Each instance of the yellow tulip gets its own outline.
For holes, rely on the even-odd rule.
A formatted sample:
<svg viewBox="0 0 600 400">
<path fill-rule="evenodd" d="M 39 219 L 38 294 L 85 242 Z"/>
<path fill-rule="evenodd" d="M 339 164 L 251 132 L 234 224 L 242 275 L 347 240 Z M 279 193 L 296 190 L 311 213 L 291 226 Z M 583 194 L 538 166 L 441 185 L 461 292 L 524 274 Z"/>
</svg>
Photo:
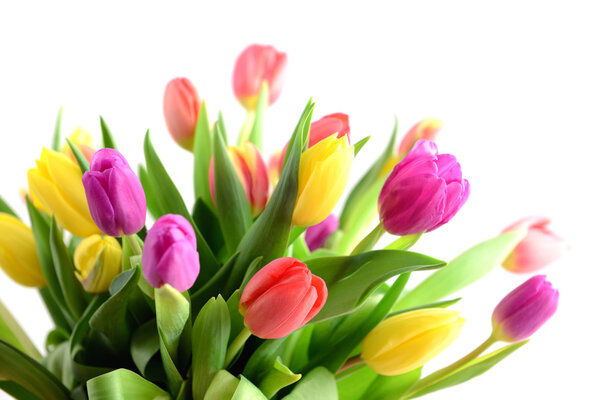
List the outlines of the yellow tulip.
<svg viewBox="0 0 600 400">
<path fill-rule="evenodd" d="M 25 286 L 40 287 L 46 286 L 46 281 L 42 271 L 38 257 L 33 234 L 31 229 L 14 216 L 4 213 L 0 213 L 0 266 L 5 272 L 10 277 L 15 281 Z"/>
<path fill-rule="evenodd" d="M 457 338 L 465 321 L 458 312 L 439 308 L 432 308 L 412 311 L 396 315 L 385 320 L 366 336 L 362 344 L 362 358 L 371 369 L 382 375 L 397 375 L 405 373 L 422 366 L 441 352 Z"/>
<path fill-rule="evenodd" d="M 114 278 L 121 272 L 121 264 L 122 250 L 120 244 L 115 238 L 108 236 L 101 237 L 100 235 L 95 234 L 81 241 L 77 247 L 74 254 L 74 262 L 77 276 L 86 291 L 92 293 L 99 293 L 106 292 Z"/>
<path fill-rule="evenodd" d="M 80 151 L 87 160 L 90 161 L 95 151 L 93 147 L 93 140 L 92 136 L 88 131 L 81 127 L 77 127 L 71 134 L 68 138 Z M 71 149 L 66 140 L 60 150 L 64 154 L 69 157 L 72 161 L 76 162 L 75 157 Z"/>
<path fill-rule="evenodd" d="M 349 145 L 347 137 L 336 138 L 336 133 L 318 142 L 303 153 L 300 159 L 298 193 L 292 219 L 292 223 L 297 226 L 312 226 L 324 220 L 331 212 L 341 196 L 347 183 L 354 153 L 354 147 Z"/>
<path fill-rule="evenodd" d="M 41 155 L 40 160 L 36 161 L 36 168 L 31 169 L 27 172 L 29 188 L 34 204 L 48 214 L 55 216 L 58 223 L 73 234 L 81 237 L 85 237 L 101 232 L 91 217 L 82 181 L 82 173 L 77 164 L 61 153 L 44 148 Z"/>
</svg>

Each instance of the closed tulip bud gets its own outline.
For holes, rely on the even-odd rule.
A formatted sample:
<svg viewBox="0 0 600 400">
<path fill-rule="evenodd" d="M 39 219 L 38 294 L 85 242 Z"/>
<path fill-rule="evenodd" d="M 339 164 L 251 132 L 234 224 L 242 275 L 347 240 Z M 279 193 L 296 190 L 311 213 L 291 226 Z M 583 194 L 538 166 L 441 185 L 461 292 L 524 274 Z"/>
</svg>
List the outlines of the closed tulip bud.
<svg viewBox="0 0 600 400">
<path fill-rule="evenodd" d="M 174 78 L 167 84 L 164 95 L 163 108 L 166 124 L 169 131 L 174 140 L 182 147 L 190 151 L 193 151 L 194 136 L 196 124 L 201 104 L 199 97 L 196 90 L 191 81 L 186 78 Z"/>
<path fill-rule="evenodd" d="M 309 322 L 323 307 L 327 298 L 327 288 L 325 282 L 320 278 L 312 274 L 305 264 L 292 257 L 283 257 L 275 260 L 266 265 L 253 276 L 245 287 L 241 296 L 239 307 L 240 312 L 244 317 L 244 323 L 254 335 L 266 339 L 280 338 L 285 336 Z"/>
<path fill-rule="evenodd" d="M 238 57 L 235 64 L 233 75 L 233 87 L 235 95 L 240 103 L 248 110 L 255 110 L 263 81 L 268 84 L 269 105 L 273 104 L 277 99 L 281 92 L 283 81 L 283 75 L 287 60 L 286 54 L 282 52 L 278 52 L 275 47 L 255 44 L 247 47 Z"/>
<path fill-rule="evenodd" d="M 395 235 L 407 235 L 431 231 L 450 221 L 467 200 L 470 192 L 469 182 L 462 178 L 461 168 L 455 157 L 449 154 L 438 155 L 437 147 L 434 142 L 427 140 L 419 140 L 403 160 L 396 165 L 384 184 L 378 200 L 380 220 L 385 230 Z"/>
<path fill-rule="evenodd" d="M 370 368 L 379 374 L 389 376 L 402 374 L 422 366 L 440 353 L 452 343 L 458 336 L 465 321 L 456 311 L 438 308 L 428 308 L 399 314 L 391 317 L 382 322 L 365 337 L 362 343 L 362 358 Z"/>
<path fill-rule="evenodd" d="M 81 241 L 74 251 L 74 262 L 77 276 L 85 290 L 90 293 L 102 293 L 108 291 L 109 287 L 113 280 L 121 271 L 121 264 L 122 250 L 120 244 L 115 238 L 108 236 L 102 237 L 96 234 L 88 237 Z"/>
<path fill-rule="evenodd" d="M 513 250 L 503 263 L 503 267 L 512 272 L 521 273 L 527 273 L 539 270 L 557 259 L 567 250 L 567 246 L 564 240 L 552 232 L 547 227 L 550 223 L 550 219 L 541 217 L 528 217 L 514 223 L 503 231 L 503 233 L 522 230 L 526 230 L 527 234 Z"/>
<path fill-rule="evenodd" d="M 528 338 L 542 326 L 556 311 L 558 304 L 559 293 L 543 275 L 538 275 L 531 278 L 515 289 L 502 299 L 495 309 L 492 316 L 493 336 L 498 340 L 509 342 L 517 342 Z"/>
<path fill-rule="evenodd" d="M 350 146 L 346 137 L 338 138 L 334 134 L 322 140 L 301 154 L 299 173 L 298 190 L 296 202 L 292 218 L 292 223 L 297 226 L 308 226 L 315 225 L 324 220 L 331 212 L 343 193 L 348 179 L 354 154 L 354 147 Z"/>
<path fill-rule="evenodd" d="M 33 234 L 31 229 L 14 216 L 0 212 L 0 268 L 12 279 L 21 285 L 33 287 L 42 287 L 46 286 L 46 281 L 41 269 Z"/>
<path fill-rule="evenodd" d="M 77 236 L 86 237 L 100 232 L 91 216 L 82 180 L 82 173 L 78 165 L 63 154 L 44 148 L 41 155 L 40 160 L 36 161 L 36 167 L 29 170 L 27 174 L 29 189 L 34 205 L 50 215 L 54 214 L 58 224 Z"/>
<path fill-rule="evenodd" d="M 338 229 L 339 225 L 339 221 L 334 214 L 330 214 L 328 217 L 318 224 L 310 227 L 306 231 L 305 236 L 305 240 L 308 247 L 310 251 L 314 251 L 319 248 L 323 247 L 330 235 Z"/>
<path fill-rule="evenodd" d="M 83 182 L 92 218 L 100 229 L 106 234 L 112 236 L 130 235 L 138 232 L 145 225 L 146 211 L 146 198 L 141 184 L 138 178 L 132 170 L 124 157 L 118 151 L 108 148 L 104 148 L 95 153 L 90 164 L 90 170 L 83 175 Z"/>
<path fill-rule="evenodd" d="M 148 232 L 146 238 L 142 255 L 142 264 L 144 277 L 151 286 L 159 288 L 166 284 L 170 285 L 181 292 L 185 291 L 193 285 L 200 271 L 199 255 L 196 249 L 196 238 L 194 230 L 188 220 L 179 215 L 167 214 L 160 217 Z"/>
<path fill-rule="evenodd" d="M 229 146 L 227 149 L 229 157 L 233 165 L 239 179 L 243 187 L 250 206 L 252 216 L 255 217 L 263 211 L 266 205 L 269 195 L 269 179 L 266 166 L 261 154 L 255 146 L 250 142 L 246 141 L 241 147 Z M 214 203 L 215 202 L 214 175 L 214 164 L 212 159 L 209 170 L 209 180 L 211 195 Z"/>
<path fill-rule="evenodd" d="M 401 142 L 398 149 L 398 155 L 402 158 L 407 154 L 418 140 L 423 139 L 434 141 L 438 133 L 441 129 L 443 125 L 442 121 L 431 118 L 426 118 L 416 124 L 406 133 Z"/>
<path fill-rule="evenodd" d="M 88 161 L 90 161 L 95 151 L 93 147 L 93 139 L 91 134 L 86 130 L 81 127 L 77 127 L 71 134 L 68 138 L 79 150 Z M 76 159 L 70 147 L 66 141 L 60 149 L 62 153 L 68 156 L 72 161 L 76 162 Z"/>
</svg>

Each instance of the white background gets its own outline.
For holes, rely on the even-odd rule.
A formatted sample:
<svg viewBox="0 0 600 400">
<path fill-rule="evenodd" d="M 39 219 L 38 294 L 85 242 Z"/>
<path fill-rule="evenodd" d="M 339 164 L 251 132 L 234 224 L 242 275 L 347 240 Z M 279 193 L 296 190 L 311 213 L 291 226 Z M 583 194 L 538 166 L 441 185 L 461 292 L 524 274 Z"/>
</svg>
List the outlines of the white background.
<svg viewBox="0 0 600 400">
<path fill-rule="evenodd" d="M 192 199 L 192 157 L 172 143 L 162 117 L 163 86 L 174 76 L 186 76 L 194 82 L 213 119 L 220 108 L 224 113 L 231 138 L 238 130 L 245 114 L 232 95 L 231 76 L 235 56 L 249 43 L 269 43 L 288 53 L 289 61 L 282 97 L 267 113 L 267 151 L 283 146 L 309 96 L 317 102 L 315 117 L 338 111 L 350 114 L 353 141 L 371 134 L 371 140 L 353 164 L 353 179 L 357 179 L 386 143 L 397 114 L 401 133 L 425 116 L 442 119 L 445 125 L 437 140 L 441 151 L 456 154 L 473 189 L 470 199 L 452 222 L 423 238 L 414 249 L 448 261 L 472 245 L 492 237 L 516 219 L 535 213 L 552 217 L 554 230 L 570 241 L 571 253 L 544 271 L 561 293 L 559 311 L 525 346 L 486 374 L 466 384 L 428 396 L 432 399 L 597 398 L 598 318 L 597 285 L 600 266 L 594 254 L 598 241 L 597 153 L 600 76 L 598 11 L 592 2 L 404 2 L 311 3 L 215 2 L 211 5 L 198 2 L 154 4 L 104 1 L 93 5 L 83 2 L 1 2 L 0 9 L 0 186 L 3 196 L 25 217 L 25 210 L 17 191 L 26 185 L 26 173 L 44 146 L 50 145 L 56 111 L 64 104 L 63 130 L 67 133 L 80 125 L 91 131 L 100 145 L 98 115 L 102 113 L 115 135 L 120 148 L 133 165 L 143 160 L 142 143 L 145 130 L 149 128 L 156 148 L 189 204 Z M 455 306 L 468 320 L 459 339 L 425 368 L 430 372 L 464 355 L 488 336 L 492 309 L 505 294 L 526 279 L 499 268 L 462 294 L 463 300 Z M 0 272 L 0 297 L 41 348 L 50 324 L 35 290 L 19 287 Z"/>
</svg>

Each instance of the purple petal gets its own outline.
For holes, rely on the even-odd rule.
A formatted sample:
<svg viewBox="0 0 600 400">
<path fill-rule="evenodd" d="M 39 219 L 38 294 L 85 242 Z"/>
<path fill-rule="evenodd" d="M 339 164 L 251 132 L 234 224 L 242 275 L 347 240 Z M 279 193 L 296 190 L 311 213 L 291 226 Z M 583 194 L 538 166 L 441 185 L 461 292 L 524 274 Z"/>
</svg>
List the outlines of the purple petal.
<svg viewBox="0 0 600 400">
<path fill-rule="evenodd" d="M 305 240 L 309 249 L 311 252 L 323 246 L 331 234 L 337 230 L 339 225 L 339 221 L 334 214 L 330 214 L 327 218 L 318 224 L 310 227 L 306 230 L 305 236 Z"/>
<path fill-rule="evenodd" d="M 139 180 L 130 168 L 123 168 L 115 167 L 105 171 L 107 178 L 109 189 L 109 197 L 115 211 L 115 219 L 117 225 L 125 235 L 130 235 L 138 232 L 144 226 L 146 217 L 146 199 L 143 189 Z"/>
<path fill-rule="evenodd" d="M 200 267 L 198 254 L 195 248 L 191 248 L 187 242 L 177 242 L 168 248 L 154 269 L 148 271 L 152 271 L 151 276 L 155 283 L 158 279 L 160 285 L 167 283 L 179 291 L 182 292 L 190 288 L 194 283 L 199 273 Z"/>
<path fill-rule="evenodd" d="M 119 236 L 120 234 L 119 230 L 115 222 L 114 213 L 114 209 L 102 184 L 103 180 L 101 173 L 89 171 L 84 174 L 82 179 L 91 216 L 94 221 L 103 233 L 112 236 Z"/>
</svg>

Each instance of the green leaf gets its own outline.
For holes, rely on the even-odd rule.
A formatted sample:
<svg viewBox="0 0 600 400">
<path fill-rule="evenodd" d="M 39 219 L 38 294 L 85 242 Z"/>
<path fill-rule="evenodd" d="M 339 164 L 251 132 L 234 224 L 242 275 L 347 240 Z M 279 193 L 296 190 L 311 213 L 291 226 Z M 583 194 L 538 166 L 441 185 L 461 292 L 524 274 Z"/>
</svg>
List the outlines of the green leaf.
<svg viewBox="0 0 600 400">
<path fill-rule="evenodd" d="M 247 268 L 252 261 L 261 256 L 263 265 L 281 256 L 285 251 L 291 227 L 291 221 L 298 188 L 298 174 L 301 151 L 307 138 L 314 104 L 311 99 L 307 105 L 296 127 L 288 148 L 281 177 L 264 211 L 251 226 L 239 245 L 240 256 L 236 262 L 223 293 L 227 296 L 234 292 L 241 284 Z"/>
<path fill-rule="evenodd" d="M 416 382 L 417 382 L 421 374 L 421 367 L 414 370 L 400 375 L 392 376 L 384 376 L 378 375 L 369 386 L 365 392 L 364 400 L 398 400 L 401 395 L 405 392 Z"/>
<path fill-rule="evenodd" d="M 167 383 L 170 393 L 174 397 L 179 393 L 182 387 L 183 382 L 183 378 L 179 372 L 173 360 L 170 356 L 165 344 L 164 340 L 160 334 L 159 336 L 159 342 L 160 356 L 162 363 L 163 369 L 165 373 L 167 379 Z"/>
<path fill-rule="evenodd" d="M 136 366 L 143 376 L 147 377 L 147 368 L 151 360 L 158 352 L 160 348 L 159 339 L 156 322 L 157 321 L 153 319 L 142 325 L 133 333 L 130 348 L 132 358 Z"/>
<path fill-rule="evenodd" d="M 228 137 L 226 128 L 222 111 L 219 111 L 218 115 L 218 119 L 215 124 L 215 129 L 218 125 L 218 132 L 221 136 L 226 146 L 228 143 Z M 213 137 L 215 133 L 213 130 Z"/>
<path fill-rule="evenodd" d="M 4 341 L 0 340 L 0 380 L 10 380 L 21 386 L 33 394 L 41 399 L 48 400 L 70 400 L 69 390 L 53 375 L 48 370 L 25 354 Z"/>
<path fill-rule="evenodd" d="M 89 171 L 90 166 L 88 161 L 78 148 L 71 142 L 71 140 L 67 138 L 66 140 L 79 166 L 82 173 Z"/>
<path fill-rule="evenodd" d="M 201 233 L 206 239 L 207 243 L 215 255 L 219 255 L 222 251 L 225 245 L 225 243 L 218 219 L 215 213 L 211 197 L 209 199 L 210 205 L 201 198 L 197 199 L 192 212 L 192 217 L 194 220 Z M 192 293 L 195 291 L 192 288 Z"/>
<path fill-rule="evenodd" d="M 54 376 L 59 377 L 61 381 L 68 389 L 72 390 L 75 385 L 75 379 L 72 368 L 71 359 L 68 342 L 64 342 L 58 346 L 45 358 L 44 363 L 46 367 Z"/>
<path fill-rule="evenodd" d="M 198 279 L 203 281 L 214 274 L 218 269 L 219 263 L 192 219 L 178 190 L 169 176 L 152 145 L 148 131 L 145 138 L 144 145 L 144 149 L 149 182 L 152 189 L 145 197 L 154 196 L 158 206 L 160 215 L 171 213 L 181 215 L 187 219 L 192 225 L 195 231 L 199 256 L 202 261 L 202 267 Z"/>
<path fill-rule="evenodd" d="M 251 382 L 243 376 L 240 376 L 240 382 L 237 387 L 231 400 L 267 400 L 267 397 Z"/>
<path fill-rule="evenodd" d="M 215 136 L 214 147 L 214 169 L 215 201 L 216 202 L 217 214 L 228 251 L 231 255 L 235 250 L 252 223 L 250 208 L 244 189 L 231 162 L 221 136 L 218 132 Z M 217 133 L 219 130 L 218 124 L 216 126 Z"/>
<path fill-rule="evenodd" d="M 53 296 L 48 286 L 39 289 L 39 293 L 46 307 L 46 308 L 56 327 L 66 332 L 70 332 L 72 327 L 74 323 L 67 319 L 66 315 L 56 301 Z"/>
<path fill-rule="evenodd" d="M 198 315 L 193 325 L 192 369 L 191 368 L 192 392 L 194 400 L 202 400 L 213 378 L 218 371 L 224 368 L 224 364 L 230 331 L 230 319 L 226 301 L 219 295 L 217 298 L 211 298 L 204 306 Z"/>
<path fill-rule="evenodd" d="M 205 399 L 216 400 L 230 400 L 233 396 L 239 384 L 240 380 L 225 370 L 219 370 L 215 375 L 205 395 Z"/>
<path fill-rule="evenodd" d="M 199 311 L 200 308 L 212 297 L 217 296 L 224 285 L 236 260 L 239 255 L 239 252 L 232 255 L 228 261 L 218 270 L 216 274 L 211 277 L 211 279 L 195 292 L 191 296 L 192 315 L 195 317 Z"/>
<path fill-rule="evenodd" d="M 392 312 L 388 315 L 387 319 L 395 315 L 404 313 L 421 309 L 434 308 L 446 308 L 452 306 L 458 302 L 463 298 L 456 298 L 454 299 L 448 300 L 431 303 L 426 304 L 404 309 L 397 309 L 396 311 L 397 306 L 394 307 Z"/>
<path fill-rule="evenodd" d="M 274 364 L 279 355 L 282 353 L 285 343 L 285 338 L 278 338 L 280 339 L 267 340 L 262 343 L 252 354 L 247 362 L 243 371 L 243 375 L 255 382 L 259 382 Z"/>
<path fill-rule="evenodd" d="M 99 376 L 88 381 L 87 385 L 89 400 L 126 400 L 137 399 L 160 400 L 167 400 L 171 399 L 169 394 L 154 384 L 146 380 L 132 371 L 125 369 L 119 369 L 109 373 Z"/>
<path fill-rule="evenodd" d="M 177 363 L 178 359 L 178 355 L 177 351 L 181 335 L 190 316 L 190 304 L 184 295 L 166 283 L 165 285 L 155 290 L 156 317 L 159 333 L 172 360 Z"/>
<path fill-rule="evenodd" d="M 325 367 L 317 367 L 311 371 L 304 377 L 299 382 L 291 393 L 283 398 L 283 400 L 312 400 L 316 399 L 323 400 L 337 400 L 338 396 L 335 378 Z"/>
<path fill-rule="evenodd" d="M 39 398 L 21 386 L 11 381 L 0 381 L 0 389 L 8 394 L 14 398 L 20 400 L 40 400 Z"/>
<path fill-rule="evenodd" d="M 369 141 L 371 137 L 369 136 L 366 137 L 362 139 L 358 142 L 354 144 L 354 156 L 356 157 L 364 145 Z"/>
<path fill-rule="evenodd" d="M 341 399 L 348 400 L 363 400 L 366 392 L 370 385 L 379 375 L 364 365 L 356 367 L 358 369 L 351 374 L 341 377 L 336 374 L 338 394 Z"/>
<path fill-rule="evenodd" d="M 145 193 L 146 194 L 147 208 L 151 215 L 155 220 L 159 218 L 162 215 L 161 210 L 153 194 L 154 191 L 152 187 L 152 183 L 148 174 L 145 168 L 141 165 L 139 165 L 138 172 L 139 178 Z"/>
<path fill-rule="evenodd" d="M 227 301 L 227 305 L 229 312 L 231 325 L 230 323 L 230 336 L 228 341 L 228 345 L 237 337 L 244 327 L 244 317 L 240 314 L 239 310 L 239 306 L 241 295 L 240 291 L 236 290 L 230 297 Z"/>
<path fill-rule="evenodd" d="M 61 137 L 61 125 L 62 121 L 63 107 L 61 106 L 58 111 L 55 123 L 53 138 L 52 145 L 52 149 L 56 151 L 60 151 Z"/>
<path fill-rule="evenodd" d="M 391 277 L 411 271 L 438 268 L 446 264 L 444 262 L 421 254 L 396 250 L 377 250 L 351 256 L 327 257 L 307 260 L 306 263 L 311 272 L 324 280 L 328 289 L 328 298 L 324 307 L 312 321 L 316 322 L 348 313 L 353 310 L 366 300 L 369 295 L 382 283 Z"/>
<path fill-rule="evenodd" d="M 264 393 L 267 398 L 272 398 L 279 390 L 296 382 L 300 379 L 302 375 L 293 373 L 289 368 L 282 363 L 281 358 L 278 357 L 275 361 L 271 368 L 267 370 L 265 375 L 258 385 L 259 389 Z"/>
<path fill-rule="evenodd" d="M 129 344 L 129 339 L 131 332 L 131 320 L 127 312 L 127 305 L 129 300 L 129 296 L 134 292 L 141 274 L 141 268 L 137 267 L 123 272 L 116 277 L 111 284 L 110 291 L 112 296 L 103 303 L 90 319 L 90 326 L 94 329 L 106 335 L 112 345 L 115 352 L 118 353 L 126 349 Z"/>
<path fill-rule="evenodd" d="M 105 148 L 109 148 L 117 150 L 117 147 L 112 134 L 108 126 L 102 116 L 100 116 L 101 132 L 102 130 L 103 147 Z"/>
<path fill-rule="evenodd" d="M 41 355 L 26 333 L 21 327 L 1 301 L 0 302 L 0 340 L 4 341 L 37 360 L 41 359 Z"/>
<path fill-rule="evenodd" d="M 4 199 L 0 196 L 0 212 L 8 214 L 13 216 L 19 218 L 18 216 L 10 206 L 6 203 Z"/>
<path fill-rule="evenodd" d="M 407 235 L 399 238 L 385 247 L 386 250 L 407 250 L 411 248 L 419 240 L 423 233 L 419 233 L 417 234 Z"/>
<path fill-rule="evenodd" d="M 431 275 L 399 301 L 398 307 L 407 308 L 440 300 L 473 283 L 487 274 L 496 266 L 502 263 L 524 236 L 525 232 L 513 232 L 503 234 L 479 244 L 468 250 L 450 262 L 447 266 Z"/>
<path fill-rule="evenodd" d="M 264 114 L 269 105 L 268 103 L 269 95 L 269 91 L 267 82 L 263 81 L 259 95 L 256 108 L 254 112 L 253 124 L 249 134 L 248 140 L 254 144 L 260 152 L 262 149 L 262 140 L 264 125 Z"/>
<path fill-rule="evenodd" d="M 482 374 L 522 346 L 528 342 L 528 340 L 519 342 L 511 344 L 471 361 L 460 368 L 436 380 L 427 382 L 424 380 L 418 382 L 412 387 L 411 387 L 406 395 L 401 398 L 408 399 L 419 397 L 429 393 L 460 384 Z"/>
<path fill-rule="evenodd" d="M 206 105 L 206 101 L 203 101 L 200 109 L 195 128 L 193 152 L 194 154 L 194 191 L 196 199 L 201 198 L 207 203 L 212 202 L 209 183 L 209 168 L 212 155 L 212 134 Z"/>
<path fill-rule="evenodd" d="M 87 305 L 87 302 L 83 294 L 83 289 L 79 281 L 74 274 L 74 268 L 67 249 L 63 241 L 62 236 L 54 217 L 52 217 L 49 237 L 50 249 L 57 278 L 67 306 L 71 316 L 76 320 L 82 315 Z"/>
<path fill-rule="evenodd" d="M 81 344 L 84 338 L 88 332 L 90 328 L 90 320 L 94 314 L 107 298 L 108 296 L 105 294 L 99 294 L 94 296 L 94 297 L 75 326 L 71 335 L 69 339 L 69 347 L 71 356 L 74 357 L 76 352 L 76 348 Z"/>
</svg>

